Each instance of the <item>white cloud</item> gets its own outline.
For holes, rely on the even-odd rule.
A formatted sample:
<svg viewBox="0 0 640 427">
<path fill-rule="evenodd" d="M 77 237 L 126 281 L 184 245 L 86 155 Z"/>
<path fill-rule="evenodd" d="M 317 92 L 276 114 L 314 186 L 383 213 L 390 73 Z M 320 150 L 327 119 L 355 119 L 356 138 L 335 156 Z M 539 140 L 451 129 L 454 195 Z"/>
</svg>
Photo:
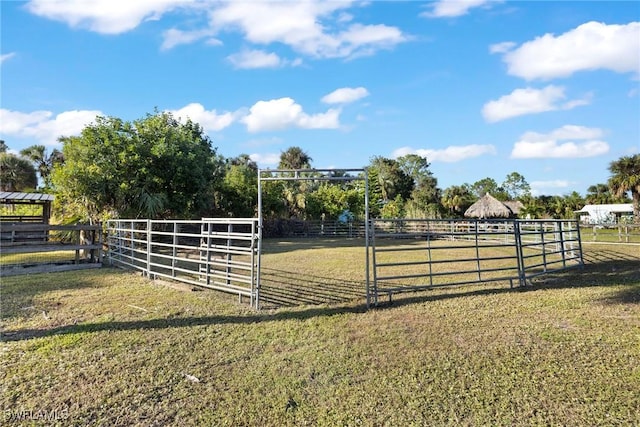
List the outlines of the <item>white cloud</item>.
<svg viewBox="0 0 640 427">
<path fill-rule="evenodd" d="M 227 112 L 220 114 L 215 110 L 205 110 L 204 106 L 198 103 L 191 103 L 177 110 L 168 110 L 172 115 L 184 122 L 188 119 L 194 122 L 199 123 L 206 132 L 212 132 L 219 131 L 231 125 L 237 118 L 237 113 Z"/>
<path fill-rule="evenodd" d="M 353 15 L 345 12 L 342 12 L 338 14 L 337 22 L 341 23 L 345 23 L 353 21 L 354 17 Z"/>
<path fill-rule="evenodd" d="M 487 122 L 496 122 L 518 116 L 562 109 L 566 110 L 574 108 L 578 106 L 589 104 L 591 95 L 588 94 L 582 99 L 571 100 L 564 103 L 559 103 L 566 98 L 565 92 L 565 88 L 561 86 L 549 85 L 542 89 L 527 88 L 514 90 L 511 94 L 500 97 L 499 99 L 490 101 L 483 106 L 482 111 L 483 116 Z"/>
<path fill-rule="evenodd" d="M 369 94 L 366 88 L 362 87 L 352 88 L 345 87 L 336 90 L 324 96 L 321 100 L 323 103 L 332 104 L 344 104 L 354 102 L 358 100 L 368 96 Z"/>
<path fill-rule="evenodd" d="M 330 109 L 326 112 L 312 115 L 307 114 L 303 111 L 302 107 L 289 97 L 265 101 L 257 101 L 250 109 L 250 113 L 241 120 L 245 123 L 249 132 L 255 132 L 279 130 L 294 127 L 308 129 L 335 129 L 340 126 L 339 121 L 340 109 Z"/>
<path fill-rule="evenodd" d="M 14 57 L 15 56 L 15 52 L 11 52 L 9 53 L 0 55 L 0 64 L 4 63 L 5 61 L 10 59 Z"/>
<path fill-rule="evenodd" d="M 19 135 L 26 127 L 31 127 L 47 120 L 51 117 L 52 113 L 48 111 L 36 111 L 29 113 L 25 113 L 4 109 L 0 109 L 0 134 Z"/>
<path fill-rule="evenodd" d="M 189 44 L 201 39 L 212 36 L 212 31 L 208 30 L 184 31 L 172 28 L 163 33 L 163 42 L 161 46 L 161 50 L 169 50 L 176 46 L 183 44 Z M 221 41 L 211 37 L 206 43 L 210 45 L 222 45 Z"/>
<path fill-rule="evenodd" d="M 225 2 L 211 12 L 211 26 L 216 31 L 238 31 L 243 33 L 246 41 L 259 45 L 268 45 L 274 43 L 280 43 L 291 47 L 294 51 L 317 58 L 350 57 L 373 53 L 378 50 L 392 47 L 409 39 L 397 28 L 384 25 L 365 25 L 350 22 L 341 11 L 351 6 L 351 1 L 329 2 L 306 2 Z M 331 24 L 338 24 L 338 30 Z"/>
<path fill-rule="evenodd" d="M 427 12 L 422 13 L 421 16 L 432 17 L 458 17 L 467 14 L 470 9 L 481 6 L 485 6 L 490 3 L 496 3 L 496 0 L 440 0 L 431 4 L 431 10 Z"/>
<path fill-rule="evenodd" d="M 17 137 L 23 137 L 34 138 L 39 142 L 46 145 L 56 145 L 58 137 L 65 136 L 71 136 L 79 134 L 84 127 L 94 121 L 96 116 L 103 115 L 102 112 L 95 110 L 75 110 L 63 112 L 54 117 L 53 113 L 49 111 L 35 111 L 30 113 L 26 113 L 4 109 L 0 109 L 0 134 L 5 134 Z"/>
<path fill-rule="evenodd" d="M 600 128 L 591 128 L 573 125 L 566 125 L 547 134 L 543 134 L 535 132 L 527 132 L 521 136 L 520 140 L 515 143 L 511 154 L 511 158 L 519 158 L 523 159 L 532 158 L 580 158 L 593 157 L 605 154 L 609 151 L 609 144 L 601 139 L 605 134 Z"/>
<path fill-rule="evenodd" d="M 65 23 L 73 28 L 81 28 L 105 34 L 119 34 L 132 30 L 146 20 L 156 20 L 169 13 L 178 10 L 193 12 L 190 16 L 206 16 L 209 22 L 203 27 L 184 31 L 173 28 L 165 31 L 161 49 L 170 49 L 181 44 L 191 43 L 209 37 L 207 44 L 221 44 L 220 40 L 212 37 L 224 31 L 233 31 L 242 33 L 246 42 L 256 45 L 284 44 L 299 53 L 317 58 L 349 58 L 371 54 L 380 50 L 391 48 L 410 39 L 399 28 L 385 25 L 365 25 L 353 21 L 353 15 L 344 11 L 355 6 L 364 7 L 368 4 L 350 0 L 334 1 L 301 1 L 292 2 L 254 1 L 152 0 L 31 0 L 26 7 L 33 14 Z M 190 20 L 185 25 L 193 25 Z"/>
<path fill-rule="evenodd" d="M 279 56 L 273 52 L 269 53 L 261 50 L 247 50 L 229 56 L 228 59 L 236 68 L 274 68 L 281 66 L 282 62 Z"/>
<path fill-rule="evenodd" d="M 505 53 L 511 50 L 516 46 L 516 42 L 503 42 L 491 45 L 490 45 L 489 49 L 490 53 L 494 54 L 495 53 Z"/>
<path fill-rule="evenodd" d="M 271 153 L 263 154 L 254 153 L 249 156 L 251 160 L 253 160 L 260 167 L 267 165 L 275 165 L 279 164 L 280 158 L 280 154 L 275 153 Z"/>
<path fill-rule="evenodd" d="M 433 149 L 414 149 L 410 147 L 403 147 L 393 150 L 392 157 L 395 158 L 410 154 L 416 154 L 426 158 L 430 162 L 449 162 L 447 163 L 458 162 L 467 159 L 489 154 L 494 156 L 496 153 L 496 148 L 492 145 L 487 145 L 471 144 L 473 145 L 461 146 L 450 146 L 444 149 L 435 150 Z"/>
<path fill-rule="evenodd" d="M 226 58 L 232 63 L 235 68 L 244 69 L 269 68 L 276 68 L 289 65 L 293 66 L 297 66 L 301 64 L 301 60 L 297 59 L 293 61 L 290 61 L 280 58 L 277 54 L 266 52 L 262 50 L 244 50 L 240 52 L 229 56 Z"/>
<path fill-rule="evenodd" d="M 398 44 L 407 41 L 409 38 L 402 33 L 398 28 L 380 24 L 376 25 L 371 25 L 353 24 L 345 31 L 336 36 L 341 45 L 335 54 L 328 56 L 351 57 L 356 57 L 370 55 L 381 49 L 389 49 Z"/>
<path fill-rule="evenodd" d="M 509 74 L 530 80 L 539 79 L 551 79 L 569 76 L 578 71 L 604 69 L 620 73 L 634 73 L 640 76 L 640 22 L 634 22 L 624 25 L 610 25 L 592 21 L 581 25 L 576 28 L 558 36 L 547 34 L 525 43 L 515 49 L 504 54 L 503 60 L 507 65 Z"/>
<path fill-rule="evenodd" d="M 565 180 L 551 180 L 547 181 L 534 181 L 530 183 L 531 187 L 536 189 L 545 188 L 566 188 L 573 184 L 572 182 Z"/>
<path fill-rule="evenodd" d="M 534 181 L 530 182 L 530 186 L 532 195 L 537 196 L 544 194 L 548 194 L 550 192 L 558 194 L 562 192 L 566 189 L 575 184 L 575 182 L 564 180 L 549 180 L 547 181 Z"/>
<path fill-rule="evenodd" d="M 63 22 L 74 28 L 81 28 L 105 34 L 119 34 L 132 30 L 146 20 L 157 20 L 165 13 L 169 12 L 181 6 L 196 5 L 195 0 L 132 0 L 128 1 L 104 0 L 31 0 L 27 5 L 27 9 L 33 14 L 54 20 Z"/>
<path fill-rule="evenodd" d="M 529 135 L 529 140 L 535 140 L 536 136 L 540 138 L 540 140 L 544 140 L 550 137 L 554 139 L 566 140 L 569 139 L 593 139 L 602 138 L 604 135 L 604 130 L 597 128 L 592 128 L 576 125 L 565 125 L 562 127 L 554 130 L 548 135 L 539 134 L 531 132 L 524 135 Z"/>
</svg>

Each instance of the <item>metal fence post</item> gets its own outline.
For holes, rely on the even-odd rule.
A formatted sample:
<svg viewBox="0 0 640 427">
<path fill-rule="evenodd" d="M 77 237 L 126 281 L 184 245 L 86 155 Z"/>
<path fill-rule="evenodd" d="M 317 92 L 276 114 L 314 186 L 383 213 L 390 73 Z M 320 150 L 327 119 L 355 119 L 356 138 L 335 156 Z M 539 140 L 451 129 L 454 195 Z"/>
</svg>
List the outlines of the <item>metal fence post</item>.
<svg viewBox="0 0 640 427">
<path fill-rule="evenodd" d="M 519 282 L 520 287 L 526 286 L 526 277 L 523 252 L 522 239 L 520 227 L 520 223 L 516 220 L 513 221 L 516 246 L 516 250 L 518 270 Z"/>
<path fill-rule="evenodd" d="M 561 220 L 559 223 L 559 229 L 560 241 L 559 243 L 561 247 L 561 251 L 563 268 L 566 268 L 566 250 L 564 240 L 564 234 L 563 223 Z"/>
<path fill-rule="evenodd" d="M 147 272 L 147 277 L 151 279 L 151 264 L 152 242 L 152 222 L 151 220 L 147 220 L 147 231 L 146 235 L 147 241 L 147 252 L 146 256 Z"/>
</svg>

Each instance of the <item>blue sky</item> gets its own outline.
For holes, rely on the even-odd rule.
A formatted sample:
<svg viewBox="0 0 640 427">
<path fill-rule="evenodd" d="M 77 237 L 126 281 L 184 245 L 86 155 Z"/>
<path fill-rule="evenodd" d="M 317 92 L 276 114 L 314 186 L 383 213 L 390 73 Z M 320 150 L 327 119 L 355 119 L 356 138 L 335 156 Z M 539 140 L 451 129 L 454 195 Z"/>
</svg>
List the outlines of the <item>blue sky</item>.
<svg viewBox="0 0 640 427">
<path fill-rule="evenodd" d="M 575 190 L 584 196 L 589 185 L 607 182 L 609 162 L 640 152 L 640 2 L 514 1 L 320 1 L 96 0 L 1 1 L 1 60 L 0 137 L 15 151 L 37 143 L 56 148 L 59 135 L 75 135 L 98 114 L 134 121 L 157 108 L 200 123 L 225 158 L 247 153 L 263 168 L 276 167 L 280 152 L 298 145 L 312 157 L 315 168 L 361 168 L 374 156 L 396 157 L 413 152 L 426 157 L 441 189 L 490 177 L 500 183 L 514 170 L 525 177 L 536 195 L 568 194 Z"/>
</svg>

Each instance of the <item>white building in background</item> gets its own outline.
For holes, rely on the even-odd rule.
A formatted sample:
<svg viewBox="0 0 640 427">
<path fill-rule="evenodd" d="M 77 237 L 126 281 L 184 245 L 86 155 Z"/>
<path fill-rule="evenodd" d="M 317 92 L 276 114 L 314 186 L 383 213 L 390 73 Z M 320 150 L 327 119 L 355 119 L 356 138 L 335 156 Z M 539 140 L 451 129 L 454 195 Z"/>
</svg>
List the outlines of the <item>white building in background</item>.
<svg viewBox="0 0 640 427">
<path fill-rule="evenodd" d="M 579 215 L 580 222 L 588 224 L 607 224 L 618 223 L 623 218 L 629 217 L 630 221 L 633 214 L 633 207 L 631 203 L 627 203 L 623 204 L 610 204 L 590 205 L 586 205 L 580 210 L 574 212 Z"/>
</svg>

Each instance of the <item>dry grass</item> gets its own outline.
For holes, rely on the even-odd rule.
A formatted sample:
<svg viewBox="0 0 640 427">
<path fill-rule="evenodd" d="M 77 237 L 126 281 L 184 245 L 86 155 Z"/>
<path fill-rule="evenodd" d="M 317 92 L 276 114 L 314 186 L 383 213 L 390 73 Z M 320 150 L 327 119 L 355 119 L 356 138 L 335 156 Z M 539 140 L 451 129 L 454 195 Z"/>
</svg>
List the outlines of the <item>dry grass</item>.
<svg viewBox="0 0 640 427">
<path fill-rule="evenodd" d="M 301 247 L 283 244 L 271 247 L 264 266 L 279 271 L 296 295 L 306 289 L 313 303 L 319 295 L 331 303 L 285 307 L 255 312 L 228 295 L 166 286 L 127 272 L 108 269 L 6 278 L 0 283 L 3 332 L 1 381 L 4 424 L 65 425 L 234 425 L 510 425 L 634 425 L 640 418 L 640 250 L 636 247 L 589 246 L 585 255 L 586 268 L 542 278 L 525 291 L 493 286 L 466 286 L 407 295 L 386 306 L 366 312 L 358 285 L 362 284 L 364 272 L 353 268 L 353 259 L 363 256 L 362 247 L 339 244 L 317 247 L 313 258 Z M 296 271 L 307 275 L 297 280 Z"/>
</svg>

